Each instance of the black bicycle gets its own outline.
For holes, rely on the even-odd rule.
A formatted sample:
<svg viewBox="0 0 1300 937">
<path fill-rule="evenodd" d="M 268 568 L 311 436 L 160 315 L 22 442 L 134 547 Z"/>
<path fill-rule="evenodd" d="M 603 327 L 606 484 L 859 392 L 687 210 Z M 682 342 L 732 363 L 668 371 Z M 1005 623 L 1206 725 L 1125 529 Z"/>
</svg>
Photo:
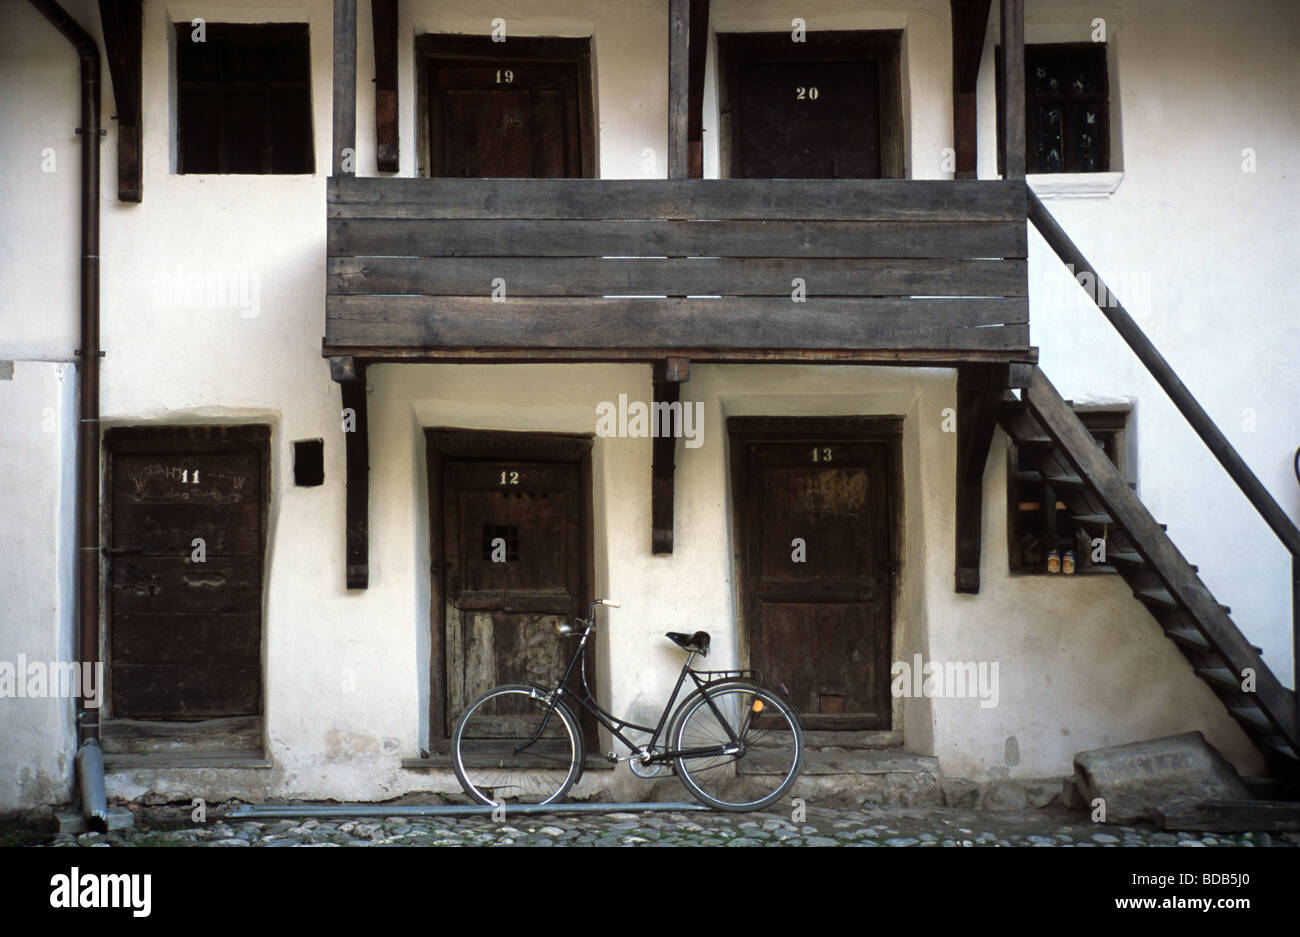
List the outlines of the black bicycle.
<svg viewBox="0 0 1300 937">
<path fill-rule="evenodd" d="M 625 756 L 611 752 L 605 757 L 612 762 L 625 761 L 637 776 L 651 778 L 673 770 L 696 798 L 712 808 L 733 811 L 757 810 L 773 804 L 795 783 L 802 765 L 804 743 L 798 715 L 780 691 L 764 686 L 758 671 L 698 671 L 691 668 L 696 655 L 708 655 L 710 636 L 701 630 L 689 635 L 670 632 L 667 637 L 689 654 L 656 726 L 648 727 L 618 718 L 598 705 L 586 679 L 584 648 L 595 629 L 596 606 L 620 607 L 610 600 L 597 600 L 590 605 L 589 618 L 558 626 L 561 634 L 581 636 L 563 675 L 553 686 L 503 685 L 489 690 L 468 707 L 455 726 L 452 747 L 455 771 L 465 792 L 483 806 L 510 802 L 548 804 L 561 800 L 582 775 L 586 753 L 583 735 L 571 702 L 581 705 L 629 751 Z M 689 677 L 695 688 L 668 718 L 674 702 Z M 576 669 L 581 673 L 580 693 L 567 686 Z M 626 732 L 648 735 L 648 741 L 637 743 Z"/>
</svg>

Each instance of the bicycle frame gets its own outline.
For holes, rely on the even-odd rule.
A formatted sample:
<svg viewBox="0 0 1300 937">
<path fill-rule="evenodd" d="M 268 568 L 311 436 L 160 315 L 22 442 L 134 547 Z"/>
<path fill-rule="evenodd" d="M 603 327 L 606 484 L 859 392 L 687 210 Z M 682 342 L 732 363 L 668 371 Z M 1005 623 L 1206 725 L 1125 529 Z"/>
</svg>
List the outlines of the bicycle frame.
<svg viewBox="0 0 1300 937">
<path fill-rule="evenodd" d="M 752 711 L 746 714 L 744 722 L 736 732 L 718 709 L 707 691 L 708 685 L 730 679 L 746 679 L 761 684 L 761 674 L 756 671 L 735 670 L 723 671 L 695 671 L 690 667 L 697 653 L 691 651 L 655 727 L 645 726 L 617 717 L 600 706 L 586 679 L 584 650 L 594 629 L 594 610 L 601 600 L 591 603 L 589 618 L 577 620 L 585 628 L 562 676 L 552 688 L 535 687 L 550 707 L 535 735 L 517 749 L 516 753 L 524 751 L 543 735 L 557 703 L 563 699 L 571 699 L 588 712 L 617 739 L 629 748 L 631 754 L 620 760 L 636 757 L 640 748 L 650 754 L 640 760 L 647 764 L 662 763 L 677 759 L 739 754 L 743 749 L 743 740 L 748 732 Z M 729 743 L 724 745 L 651 753 L 664 730 L 687 676 L 704 695 L 704 699 L 728 735 Z M 650 740 L 638 746 L 623 733 L 625 729 L 650 734 Z M 568 686 L 575 669 L 580 665 L 582 693 L 576 695 Z"/>
</svg>

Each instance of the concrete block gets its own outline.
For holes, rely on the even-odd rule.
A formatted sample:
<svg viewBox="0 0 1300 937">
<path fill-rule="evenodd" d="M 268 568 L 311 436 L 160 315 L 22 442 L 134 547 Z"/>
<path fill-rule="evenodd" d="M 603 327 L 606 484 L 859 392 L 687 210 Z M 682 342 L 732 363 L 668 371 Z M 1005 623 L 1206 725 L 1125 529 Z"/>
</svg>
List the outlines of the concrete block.
<svg viewBox="0 0 1300 937">
<path fill-rule="evenodd" d="M 1231 765 L 1197 731 L 1078 753 L 1074 760 L 1078 790 L 1087 804 L 1100 797 L 1104 802 L 1106 822 L 1117 823 L 1156 818 L 1158 809 L 1167 804 L 1214 800 L 1249 800 L 1251 795 Z"/>
</svg>

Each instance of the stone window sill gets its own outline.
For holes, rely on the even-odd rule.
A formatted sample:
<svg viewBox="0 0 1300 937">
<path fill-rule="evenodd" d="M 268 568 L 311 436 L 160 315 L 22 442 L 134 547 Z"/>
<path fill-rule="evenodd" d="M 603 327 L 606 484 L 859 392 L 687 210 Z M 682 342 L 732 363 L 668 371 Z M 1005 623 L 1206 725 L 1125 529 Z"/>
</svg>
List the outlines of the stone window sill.
<svg viewBox="0 0 1300 937">
<path fill-rule="evenodd" d="M 1120 172 L 1031 174 L 1027 176 L 1027 180 L 1034 193 L 1044 200 L 1088 198 L 1106 198 L 1113 195 L 1123 181 L 1124 173 Z"/>
</svg>

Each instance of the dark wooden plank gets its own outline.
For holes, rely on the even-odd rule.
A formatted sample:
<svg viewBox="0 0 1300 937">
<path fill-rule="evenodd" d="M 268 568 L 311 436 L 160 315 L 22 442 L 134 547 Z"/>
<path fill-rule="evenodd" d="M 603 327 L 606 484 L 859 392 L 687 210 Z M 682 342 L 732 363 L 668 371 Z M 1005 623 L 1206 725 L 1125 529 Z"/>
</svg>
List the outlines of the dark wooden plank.
<svg viewBox="0 0 1300 937">
<path fill-rule="evenodd" d="M 368 585 L 368 456 L 368 414 L 364 363 L 358 362 L 356 366 L 356 379 L 339 382 L 344 416 L 350 411 L 353 421 L 349 432 L 345 426 L 346 517 L 345 544 L 346 567 L 345 580 L 347 589 L 366 589 Z"/>
<path fill-rule="evenodd" d="M 118 200 L 128 202 L 142 202 L 142 39 L 143 33 L 142 0 L 99 0 L 106 55 L 112 82 L 117 122 L 117 148 Z"/>
<path fill-rule="evenodd" d="M 375 70 L 376 134 L 377 167 L 379 172 L 397 172 L 399 167 L 398 104 L 398 56 L 397 49 L 398 19 L 398 0 L 372 0 L 372 16 Z"/>
<path fill-rule="evenodd" d="M 923 258 L 1026 257 L 1027 229 L 1023 223 L 790 221 L 689 221 L 656 219 L 577 221 L 518 221 L 509 225 L 489 220 L 348 219 L 328 224 L 328 256 L 525 256 L 832 257 Z"/>
<path fill-rule="evenodd" d="M 1027 269 L 1025 260 L 762 258 L 672 258 L 652 259 L 552 258 L 457 258 L 329 257 L 327 292 L 344 295 L 416 294 L 423 295 L 488 295 L 496 278 L 504 280 L 507 296 L 646 296 L 669 295 L 792 296 L 794 279 L 801 278 L 810 297 L 879 296 L 988 296 L 1022 297 L 1027 295 Z"/>
<path fill-rule="evenodd" d="M 691 0 L 669 0 L 668 138 L 668 178 L 686 178 L 689 171 L 688 118 L 689 100 Z"/>
<path fill-rule="evenodd" d="M 676 437 L 660 435 L 653 440 L 652 453 L 651 517 L 652 523 L 651 551 L 656 555 L 667 555 L 673 553 Z M 680 402 L 680 390 L 684 375 L 681 366 L 656 363 L 653 384 L 653 401 L 670 405 Z"/>
<path fill-rule="evenodd" d="M 689 73 L 687 133 L 689 149 L 689 160 L 688 175 L 693 179 L 703 178 L 702 156 L 703 104 L 706 73 L 706 59 L 709 40 L 710 0 L 690 0 Z"/>
<path fill-rule="evenodd" d="M 206 662 L 187 666 L 115 664 L 110 669 L 115 715 L 133 719 L 160 719 L 193 720 L 256 714 L 260 711 L 260 666 L 235 666 Z"/>
<path fill-rule="evenodd" d="M 1300 720 L 1297 716 L 1295 698 L 1274 676 L 1255 649 L 1233 623 L 1101 449 L 1096 444 L 1092 436 L 1040 370 L 1036 370 L 1030 386 L 1025 392 L 1027 401 L 1082 477 L 1087 478 L 1112 517 L 1121 525 L 1162 580 L 1169 593 L 1193 616 L 1200 630 L 1233 670 L 1238 673 L 1248 666 L 1257 674 L 1257 704 L 1293 746 L 1300 742 Z"/>
<path fill-rule="evenodd" d="M 983 475 L 991 442 L 1009 380 L 1009 373 L 1005 366 L 976 365 L 958 368 L 957 405 L 958 447 L 955 514 L 956 552 L 955 588 L 958 593 L 977 594 L 980 588 L 980 564 L 982 545 L 982 521 Z"/>
<path fill-rule="evenodd" d="M 1024 0 L 1000 0 L 1001 59 L 1003 80 L 1003 92 L 1000 110 L 1002 117 L 1004 160 L 1004 178 L 1008 180 L 1024 179 L 1025 175 L 1025 122 L 1026 118 L 1025 87 Z"/>
<path fill-rule="evenodd" d="M 356 0 L 333 0 L 333 56 L 332 132 L 333 150 L 331 162 L 334 176 L 355 175 L 356 119 Z"/>
<path fill-rule="evenodd" d="M 216 662 L 231 665 L 259 666 L 262 638 L 260 615 L 229 613 L 150 613 L 125 613 L 115 617 L 110 643 L 111 659 L 116 663 L 143 664 L 202 664 Z"/>
<path fill-rule="evenodd" d="M 329 218 L 494 219 L 624 219 L 628 218 L 796 220 L 813 219 L 876 221 L 934 220 L 939 221 L 1024 221 L 1028 207 L 1024 180 L 807 180 L 691 179 L 655 180 L 371 178 L 337 177 L 326 180 Z"/>
<path fill-rule="evenodd" d="M 192 563 L 188 557 L 120 557 L 111 564 L 107 585 L 115 620 L 123 614 L 159 612 L 196 613 L 236 612 L 254 614 L 260 612 L 262 583 L 260 557 L 209 558 L 206 563 Z"/>
<path fill-rule="evenodd" d="M 192 556 L 196 548 L 192 541 L 202 538 L 204 553 L 211 559 L 233 556 L 258 556 L 261 549 L 260 521 L 262 506 L 259 502 L 205 504 L 184 502 L 168 504 L 124 502 L 115 496 L 113 508 L 113 540 L 110 553 L 118 555 Z"/>
<path fill-rule="evenodd" d="M 954 124 L 955 176 L 960 179 L 975 179 L 977 165 L 976 83 L 984 46 L 991 0 L 951 0 L 953 60 Z"/>
<path fill-rule="evenodd" d="M 599 348 L 562 346 L 507 348 L 488 346 L 436 346 L 372 345 L 368 346 L 323 344 L 323 355 L 328 356 L 338 354 L 364 355 L 373 363 L 450 363 L 534 363 L 653 362 L 667 355 L 687 357 L 694 362 L 723 363 L 811 363 L 841 365 L 875 364 L 880 366 L 949 368 L 965 362 L 1031 364 L 1037 361 L 1038 349 L 1026 344 L 1007 349 L 966 348 L 954 349 L 887 347 L 862 349 L 844 348 L 815 349 L 766 347 L 732 348 L 673 346 L 650 347 L 644 346 Z M 1019 337 L 1027 343 L 1029 330 L 1025 328 Z"/>
<path fill-rule="evenodd" d="M 420 297 L 333 297 L 327 297 L 326 342 L 336 345 L 514 347 L 645 347 L 866 348 L 881 347 L 1001 349 L 1027 347 L 1026 302 L 1014 299 L 934 300 L 825 300 L 800 304 L 779 300 L 568 300 L 522 299 L 500 304 L 485 298 L 439 299 Z"/>
</svg>

